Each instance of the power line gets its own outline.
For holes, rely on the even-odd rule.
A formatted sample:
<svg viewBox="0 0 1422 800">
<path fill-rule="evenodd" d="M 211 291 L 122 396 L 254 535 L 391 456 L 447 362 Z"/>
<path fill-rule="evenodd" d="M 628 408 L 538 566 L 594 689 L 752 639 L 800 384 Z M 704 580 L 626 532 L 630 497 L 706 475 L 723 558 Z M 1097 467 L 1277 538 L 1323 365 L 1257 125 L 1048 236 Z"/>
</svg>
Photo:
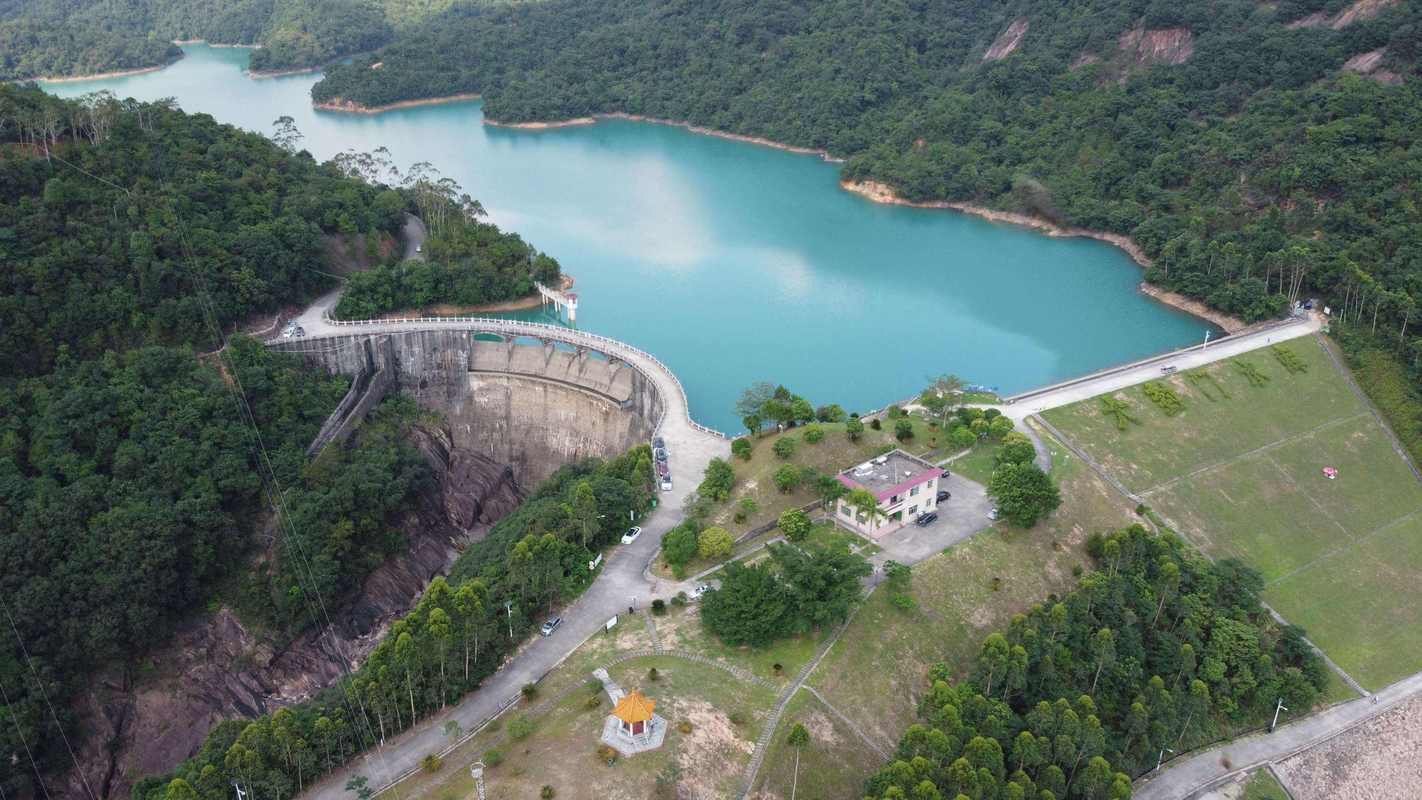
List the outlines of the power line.
<svg viewBox="0 0 1422 800">
<path fill-rule="evenodd" d="M 98 799 L 92 790 L 82 769 L 79 765 L 75 754 L 44 686 L 44 682 L 36 669 L 7 604 L 0 595 L 0 609 L 3 609 L 13 633 L 20 647 L 31 675 L 39 689 L 56 727 L 73 762 L 85 791 L 92 800 Z"/>
<path fill-rule="evenodd" d="M 0 697 L 4 702 L 7 710 L 7 714 L 15 728 L 16 734 L 22 744 L 35 775 L 35 779 L 46 799 L 49 800 L 50 795 L 44 783 L 41 772 L 25 737 L 8 695 L 5 690 L 3 682 L 0 682 Z"/>
</svg>

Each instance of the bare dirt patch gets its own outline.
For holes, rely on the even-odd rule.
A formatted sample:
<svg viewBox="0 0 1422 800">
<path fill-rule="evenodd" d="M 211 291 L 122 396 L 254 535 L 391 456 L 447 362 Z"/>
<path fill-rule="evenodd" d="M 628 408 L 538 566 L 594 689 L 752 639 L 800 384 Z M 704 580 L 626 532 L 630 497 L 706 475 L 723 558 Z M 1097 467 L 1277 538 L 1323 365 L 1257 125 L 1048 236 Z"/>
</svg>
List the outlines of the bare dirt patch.
<svg viewBox="0 0 1422 800">
<path fill-rule="evenodd" d="M 682 776 L 678 782 L 678 793 L 680 797 L 705 798 L 723 796 L 729 763 L 739 763 L 741 758 L 753 752 L 754 743 L 741 738 L 725 713 L 702 700 L 673 700 L 674 726 L 683 720 L 692 724 L 692 731 L 683 738 L 675 760 Z"/>
<path fill-rule="evenodd" d="M 1029 28 L 1029 20 L 1025 17 L 1020 17 L 1012 22 L 997 38 L 988 49 L 982 58 L 983 62 L 997 61 L 1007 57 L 1019 47 Z"/>
<path fill-rule="evenodd" d="M 1118 40 L 1119 50 L 1137 66 L 1142 67 L 1157 64 L 1179 65 L 1185 63 L 1193 54 L 1194 47 L 1193 34 L 1188 28 L 1176 28 L 1154 29 L 1133 28 L 1121 34 Z"/>
<path fill-rule="evenodd" d="M 828 715 L 817 710 L 808 713 L 800 720 L 814 740 L 832 746 L 839 744 L 841 739 L 836 730 L 834 722 Z"/>
<path fill-rule="evenodd" d="M 1353 800 L 1413 800 L 1422 795 L 1422 696 L 1414 698 L 1335 738 L 1275 765 L 1296 800 L 1333 800 L 1338 797 Z"/>
</svg>

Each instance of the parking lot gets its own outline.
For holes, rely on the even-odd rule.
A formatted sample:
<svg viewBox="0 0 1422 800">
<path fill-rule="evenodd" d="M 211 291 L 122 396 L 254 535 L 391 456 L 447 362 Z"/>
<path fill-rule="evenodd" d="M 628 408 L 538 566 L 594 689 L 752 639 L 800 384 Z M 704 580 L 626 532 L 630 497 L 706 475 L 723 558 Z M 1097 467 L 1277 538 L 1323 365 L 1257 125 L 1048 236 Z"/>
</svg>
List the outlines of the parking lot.
<svg viewBox="0 0 1422 800">
<path fill-rule="evenodd" d="M 951 492 L 951 498 L 937 506 L 938 520 L 925 526 L 910 523 L 875 542 L 884 551 L 874 558 L 876 562 L 891 559 L 899 563 L 914 564 L 963 540 L 992 524 L 989 514 L 993 506 L 984 486 L 953 473 L 949 478 L 940 480 L 940 487 Z"/>
</svg>

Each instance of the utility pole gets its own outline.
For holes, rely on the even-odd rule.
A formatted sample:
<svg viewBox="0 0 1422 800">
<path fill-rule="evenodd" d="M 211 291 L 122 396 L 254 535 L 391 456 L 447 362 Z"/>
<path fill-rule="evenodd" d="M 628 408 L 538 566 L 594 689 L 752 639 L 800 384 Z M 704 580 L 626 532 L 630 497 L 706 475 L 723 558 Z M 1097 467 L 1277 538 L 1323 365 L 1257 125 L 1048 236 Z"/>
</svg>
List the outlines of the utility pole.
<svg viewBox="0 0 1422 800">
<path fill-rule="evenodd" d="M 234 779 L 231 783 L 235 790 L 237 800 L 245 800 L 247 793 L 243 790 L 238 781 Z"/>
<path fill-rule="evenodd" d="M 1269 731 L 1271 734 L 1275 729 L 1281 709 L 1282 710 L 1289 710 L 1288 708 L 1282 706 L 1282 698 L 1278 698 L 1276 706 L 1276 711 L 1270 726 Z"/>
<path fill-rule="evenodd" d="M 506 610 L 508 617 L 508 622 L 509 638 L 512 639 L 513 637 L 511 624 L 512 614 L 511 610 L 512 606 L 512 601 L 506 601 Z"/>
</svg>

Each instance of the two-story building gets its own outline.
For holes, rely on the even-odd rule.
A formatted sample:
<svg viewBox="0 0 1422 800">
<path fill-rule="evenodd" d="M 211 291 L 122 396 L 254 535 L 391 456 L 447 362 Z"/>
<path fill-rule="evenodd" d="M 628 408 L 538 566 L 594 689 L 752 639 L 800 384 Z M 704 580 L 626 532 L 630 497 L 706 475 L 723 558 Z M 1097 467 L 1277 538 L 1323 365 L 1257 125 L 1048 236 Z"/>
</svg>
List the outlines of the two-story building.
<svg viewBox="0 0 1422 800">
<path fill-rule="evenodd" d="M 879 514 L 873 517 L 849 505 L 843 497 L 837 501 L 835 519 L 840 525 L 877 540 L 922 515 L 936 509 L 938 485 L 943 472 L 942 468 L 897 449 L 839 473 L 837 478 L 847 489 L 866 489 L 878 499 Z"/>
</svg>

